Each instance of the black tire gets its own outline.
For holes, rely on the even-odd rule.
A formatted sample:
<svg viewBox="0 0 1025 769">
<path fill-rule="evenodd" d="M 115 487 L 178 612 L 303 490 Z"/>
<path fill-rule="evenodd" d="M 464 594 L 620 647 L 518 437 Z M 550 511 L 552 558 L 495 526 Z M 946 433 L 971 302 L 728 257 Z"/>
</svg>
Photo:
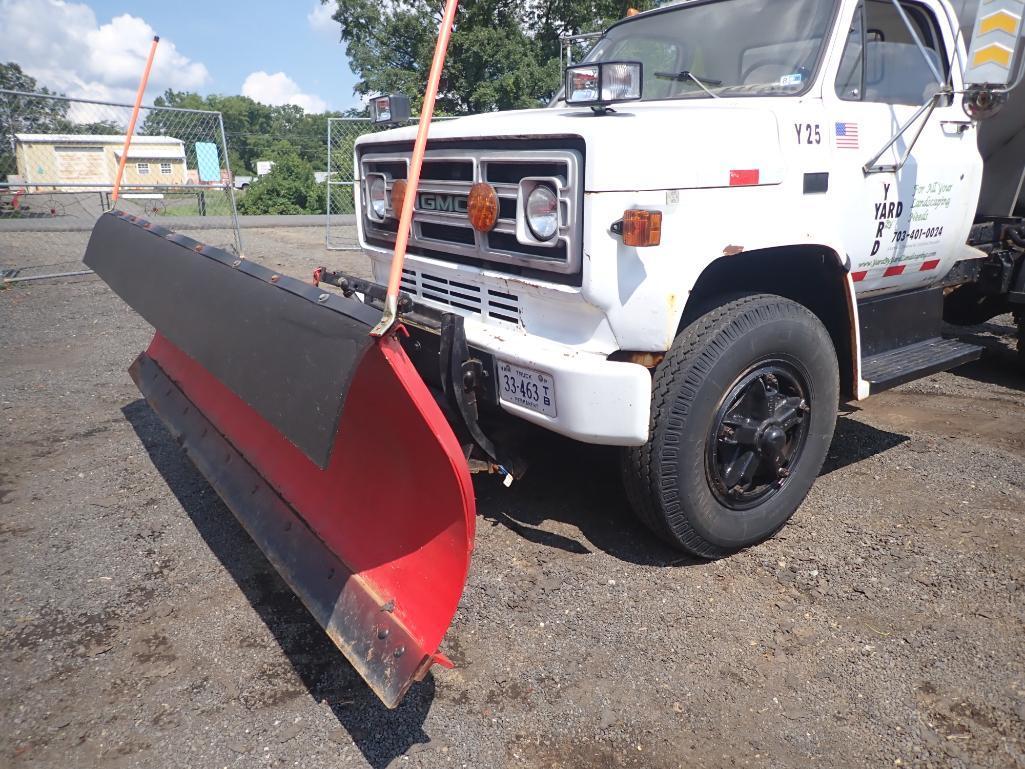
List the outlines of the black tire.
<svg viewBox="0 0 1025 769">
<path fill-rule="evenodd" d="M 709 311 L 683 330 L 654 374 L 649 441 L 644 446 L 625 449 L 621 458 L 624 481 L 633 509 L 644 524 L 669 544 L 703 558 L 719 558 L 769 538 L 785 524 L 804 500 L 822 466 L 834 432 L 839 398 L 838 360 L 829 334 L 819 319 L 804 306 L 775 295 L 758 294 L 732 299 Z M 768 413 L 772 403 L 801 403 L 800 441 L 794 427 L 785 433 L 785 442 L 794 452 L 786 462 L 764 465 L 764 496 L 758 496 L 754 487 L 749 498 L 739 484 L 727 489 L 731 466 L 720 461 L 721 453 L 740 442 L 722 436 L 734 433 L 726 424 L 737 418 L 729 409 L 741 407 L 751 390 L 758 390 L 756 406 Z M 781 454 L 779 439 L 768 448 L 750 449 L 758 462 L 765 451 L 777 459 Z M 770 412 L 759 433 L 764 441 L 777 411 Z M 780 480 L 768 481 L 766 473 L 777 472 Z M 735 401 L 728 400 L 739 391 L 745 393 Z"/>
</svg>

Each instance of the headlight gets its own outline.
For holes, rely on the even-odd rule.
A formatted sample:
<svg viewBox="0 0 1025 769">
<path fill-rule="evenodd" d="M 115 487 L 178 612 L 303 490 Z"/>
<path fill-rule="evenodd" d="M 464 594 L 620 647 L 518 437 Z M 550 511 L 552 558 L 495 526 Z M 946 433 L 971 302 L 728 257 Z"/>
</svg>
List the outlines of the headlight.
<svg viewBox="0 0 1025 769">
<path fill-rule="evenodd" d="M 600 107 L 614 103 L 641 99 L 643 91 L 643 65 L 639 62 L 604 62 L 567 67 L 565 83 L 565 103 L 570 106 L 591 106 L 601 111 Z"/>
<path fill-rule="evenodd" d="M 550 241 L 555 235 L 558 229 L 559 223 L 558 199 L 554 191 L 548 186 L 541 184 L 534 188 L 527 198 L 526 209 L 526 221 L 531 232 L 539 241 Z"/>
<path fill-rule="evenodd" d="M 368 176 L 367 192 L 368 202 L 368 211 L 372 219 L 382 221 L 386 218 L 388 197 L 387 194 L 387 186 L 385 177 L 380 175 Z"/>
</svg>

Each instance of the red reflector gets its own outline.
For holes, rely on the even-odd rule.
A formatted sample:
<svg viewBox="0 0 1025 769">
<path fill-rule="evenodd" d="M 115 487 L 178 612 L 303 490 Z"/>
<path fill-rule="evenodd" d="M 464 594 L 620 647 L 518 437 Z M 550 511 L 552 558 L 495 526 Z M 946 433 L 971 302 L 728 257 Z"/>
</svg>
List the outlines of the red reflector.
<svg viewBox="0 0 1025 769">
<path fill-rule="evenodd" d="M 867 271 L 860 271 L 851 273 L 852 280 L 855 282 L 859 282 L 864 280 L 867 276 Z"/>
<path fill-rule="evenodd" d="M 730 186 L 740 186 L 759 185 L 760 173 L 759 169 L 752 169 L 748 170 L 730 170 Z"/>
<path fill-rule="evenodd" d="M 884 273 L 884 277 L 890 277 L 899 276 L 903 274 L 905 270 L 905 265 L 898 265 L 896 266 L 892 266 L 886 269 Z"/>
<path fill-rule="evenodd" d="M 932 259 L 934 260 L 929 260 L 923 263 L 919 271 L 927 271 L 935 269 L 940 263 L 940 259 Z"/>
</svg>

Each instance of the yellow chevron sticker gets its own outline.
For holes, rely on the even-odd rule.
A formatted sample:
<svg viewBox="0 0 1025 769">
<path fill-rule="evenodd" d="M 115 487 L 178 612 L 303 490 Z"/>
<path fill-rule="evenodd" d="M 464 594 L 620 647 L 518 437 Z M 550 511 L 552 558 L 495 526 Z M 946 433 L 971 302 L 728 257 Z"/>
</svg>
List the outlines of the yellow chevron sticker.
<svg viewBox="0 0 1025 769">
<path fill-rule="evenodd" d="M 1012 36 L 1016 36 L 1021 18 L 1006 10 L 1002 10 L 982 19 L 979 26 L 979 34 L 982 35 L 995 31 L 1002 31 Z"/>
<path fill-rule="evenodd" d="M 1012 51 L 998 44 L 994 43 L 981 48 L 974 55 L 972 62 L 972 67 L 979 67 L 989 63 L 993 63 L 1006 68 L 1010 66 L 1012 55 Z"/>
</svg>

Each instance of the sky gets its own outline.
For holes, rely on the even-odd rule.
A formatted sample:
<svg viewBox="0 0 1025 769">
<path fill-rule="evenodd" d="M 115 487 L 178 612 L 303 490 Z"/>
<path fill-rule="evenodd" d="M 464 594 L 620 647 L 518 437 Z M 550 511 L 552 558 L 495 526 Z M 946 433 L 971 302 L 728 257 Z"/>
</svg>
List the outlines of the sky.
<svg viewBox="0 0 1025 769">
<path fill-rule="evenodd" d="M 152 37 L 159 34 L 161 40 L 144 102 L 148 103 L 169 88 L 202 93 L 242 94 L 269 105 L 297 104 L 310 112 L 345 109 L 360 103 L 352 91 L 356 78 L 348 66 L 344 47 L 339 41 L 339 25 L 330 18 L 332 7 L 313 0 L 0 0 L 0 62 L 15 61 L 41 85 L 78 97 L 133 103 Z"/>
</svg>

